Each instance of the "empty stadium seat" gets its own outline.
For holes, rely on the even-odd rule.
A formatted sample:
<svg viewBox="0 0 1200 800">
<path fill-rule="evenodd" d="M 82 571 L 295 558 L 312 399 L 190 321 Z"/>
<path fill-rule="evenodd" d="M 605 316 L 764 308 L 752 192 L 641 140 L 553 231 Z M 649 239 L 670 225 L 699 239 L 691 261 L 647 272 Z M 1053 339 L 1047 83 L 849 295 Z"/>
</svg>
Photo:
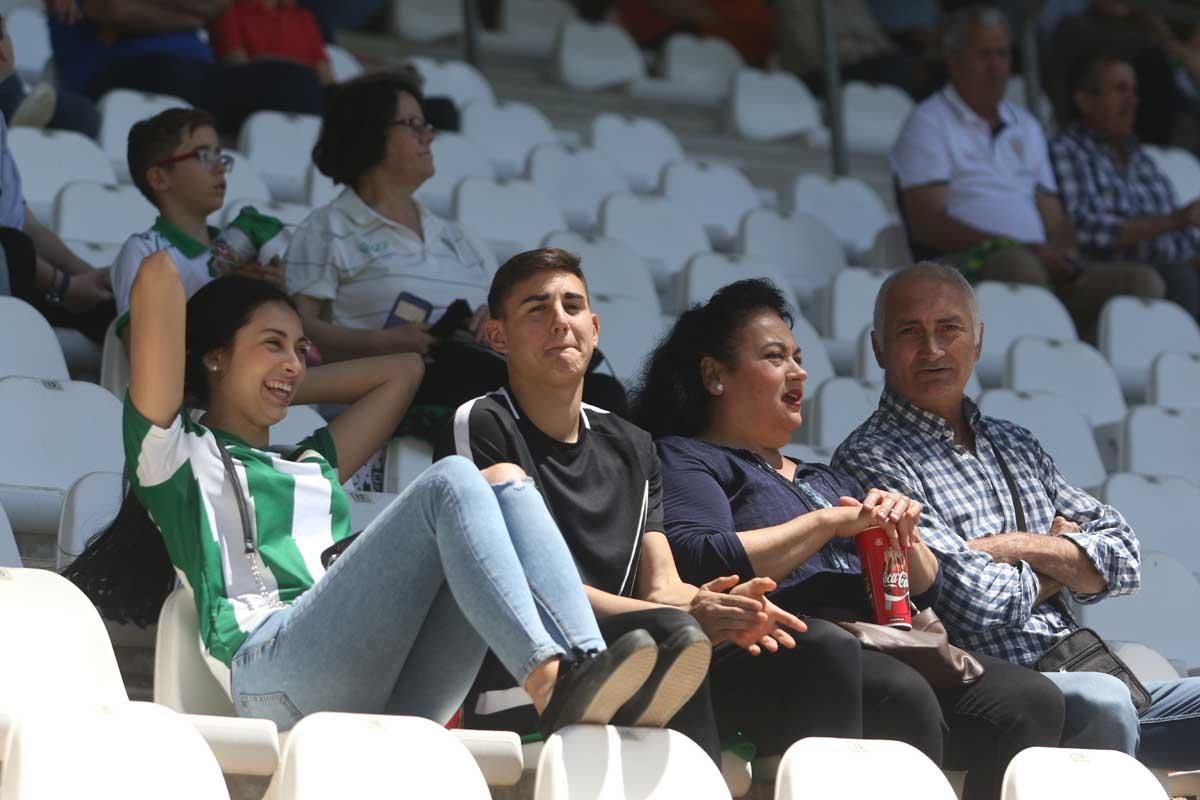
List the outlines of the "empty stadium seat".
<svg viewBox="0 0 1200 800">
<path fill-rule="evenodd" d="M 891 223 L 877 232 L 869 252 L 865 254 L 865 265 L 888 269 L 897 269 L 914 263 L 915 260 L 910 247 L 904 227 L 898 223 Z"/>
<path fill-rule="evenodd" d="M 668 163 L 685 158 L 683 149 L 675 134 L 662 123 L 648 117 L 632 117 L 603 112 L 593 119 L 590 134 L 591 146 L 609 155 L 618 164 L 635 192 L 652 192 L 658 187 L 663 169 Z"/>
<path fill-rule="evenodd" d="M 1165 680 L 1175 680 L 1182 677 L 1177 669 L 1163 655 L 1147 645 L 1131 642 L 1117 642 L 1112 647 L 1116 653 L 1142 682 Z"/>
<path fill-rule="evenodd" d="M 1064 797 L 1088 798 L 1092 800 L 1166 800 L 1166 794 L 1153 774 L 1132 756 L 1116 751 L 1031 747 L 1017 754 L 1010 762 L 1005 773 L 1001 800 L 1057 800 Z"/>
<path fill-rule="evenodd" d="M 842 98 L 847 147 L 852 151 L 882 155 L 888 153 L 914 106 L 912 98 L 903 90 L 887 84 L 869 84 L 858 81 L 851 81 L 844 86 Z"/>
<path fill-rule="evenodd" d="M 992 389 L 984 392 L 979 401 L 980 410 L 986 415 L 1013 422 L 1029 430 L 1054 461 L 1057 468 L 1069 483 L 1089 491 L 1096 491 L 1106 479 L 1106 471 L 1090 425 L 1085 417 L 1071 402 L 1053 394 L 1018 392 L 1006 389 Z"/>
<path fill-rule="evenodd" d="M 830 356 L 839 374 L 851 374 L 857 361 L 858 343 L 862 331 L 873 326 L 873 314 L 875 298 L 888 273 L 881 270 L 851 267 L 840 270 L 832 277 L 826 290 L 822 293 L 823 311 L 819 316 L 824 325 Z"/>
<path fill-rule="evenodd" d="M 810 463 L 829 464 L 833 455 L 833 450 L 794 442 L 784 446 L 781 450 L 782 454 L 798 462 Z"/>
<path fill-rule="evenodd" d="M 62 187 L 73 181 L 85 180 L 109 184 L 117 184 L 117 176 L 102 149 L 90 138 L 72 131 L 42 130 L 18 127 L 8 130 L 8 144 L 22 179 L 22 192 L 28 206 L 43 223 L 51 224 L 55 198 Z"/>
<path fill-rule="evenodd" d="M 1156 406 L 1139 406 L 1132 409 L 1125 418 L 1121 453 L 1123 470 L 1149 475 L 1176 476 L 1200 484 L 1200 413 L 1200 409 L 1175 409 Z"/>
<path fill-rule="evenodd" d="M 598 225 L 600 205 L 611 194 L 630 192 L 630 186 L 624 175 L 608 155 L 593 148 L 583 148 L 543 143 L 530 152 L 528 170 L 530 181 L 536 185 L 561 208 L 567 224 L 573 231 L 592 233 Z"/>
<path fill-rule="evenodd" d="M 242 153 L 232 150 L 222 151 L 233 159 L 232 167 L 225 174 L 226 187 L 223 213 L 227 213 L 231 202 L 242 201 L 265 203 L 271 201 L 272 196 L 269 188 L 254 164 Z"/>
<path fill-rule="evenodd" d="M 623 298 L 643 304 L 649 313 L 657 314 L 661 313 L 660 303 L 652 279 L 644 261 L 627 245 L 617 239 L 598 237 L 588 237 L 572 232 L 558 232 L 552 234 L 543 242 L 543 246 L 562 248 L 580 257 L 590 298 L 608 301 L 615 298 Z"/>
<path fill-rule="evenodd" d="M 585 797 L 595 800 L 675 800 L 682 797 L 691 800 L 728 800 L 729 791 L 720 772 L 710 758 L 688 737 L 669 729 L 627 728 L 592 725 L 577 725 L 561 729 L 547 740 L 539 756 L 533 800 L 568 800 Z"/>
<path fill-rule="evenodd" d="M 436 172 L 419 187 L 414 196 L 437 216 L 448 217 L 452 214 L 454 190 L 464 179 L 474 177 L 491 179 L 495 177 L 495 172 L 487 155 L 474 141 L 463 135 L 455 133 L 440 133 L 432 142 L 431 149 Z"/>
<path fill-rule="evenodd" d="M 14 57 L 14 66 L 23 80 L 31 84 L 37 83 L 42 77 L 47 63 L 53 56 L 46 14 L 38 7 L 20 7 L 4 13 L 4 21 L 8 37 L 15 45 L 14 52 L 10 51 L 10 56 Z"/>
<path fill-rule="evenodd" d="M 734 76 L 731 93 L 726 105 L 727 122 L 731 130 L 744 139 L 755 141 L 771 141 L 801 135 L 822 135 L 824 131 L 817 102 L 805 84 L 792 74 L 785 72 L 767 72 L 745 67 Z"/>
<path fill-rule="evenodd" d="M 101 121 L 98 142 L 121 182 L 131 181 L 128 163 L 128 134 L 134 124 L 170 108 L 191 108 L 191 103 L 174 96 L 140 92 L 127 89 L 112 89 L 99 99 L 98 105 Z"/>
<path fill-rule="evenodd" d="M 243 208 L 251 206 L 258 212 L 277 218 L 286 226 L 294 226 L 298 225 L 311 214 L 314 209 L 305 203 L 294 203 L 265 200 L 260 200 L 253 198 L 239 198 L 227 203 L 221 213 L 221 225 L 227 225 L 233 221 Z"/>
<path fill-rule="evenodd" d="M 833 232 L 851 258 L 857 258 L 869 252 L 878 233 L 894 222 L 894 218 L 871 187 L 857 178 L 841 177 L 830 180 L 821 175 L 805 174 L 798 177 L 793 186 L 793 213 L 808 213 L 822 220 Z"/>
<path fill-rule="evenodd" d="M 62 570 L 82 554 L 92 540 L 113 522 L 122 503 L 125 488 L 122 475 L 118 472 L 98 471 L 84 474 L 72 483 L 65 496 L 58 525 L 57 544 L 55 560 L 56 568 Z"/>
<path fill-rule="evenodd" d="M 306 716 L 289 732 L 279 767 L 263 800 L 321 800 L 334 797 L 376 797 L 385 786 L 409 796 L 491 800 L 487 783 L 468 750 L 450 731 L 424 718 L 323 712 Z"/>
<path fill-rule="evenodd" d="M 602 205 L 600 227 L 602 235 L 621 240 L 645 259 L 660 294 L 671 292 L 674 276 L 683 269 L 688 259 L 698 253 L 709 252 L 711 248 L 703 226 L 684 208 L 663 198 L 630 194 L 617 194 L 609 197 Z"/>
<path fill-rule="evenodd" d="M 812 411 L 804 426 L 809 428 L 808 441 L 819 447 L 834 450 L 856 428 L 877 409 L 883 385 L 842 377 L 835 377 L 824 382 L 816 390 Z M 806 395 L 810 390 L 805 386 Z"/>
<path fill-rule="evenodd" d="M 1162 353 L 1171 351 L 1200 353 L 1200 326 L 1179 306 L 1166 300 L 1150 300 L 1119 295 L 1107 301 L 1101 311 L 1098 332 L 1099 348 L 1114 368 L 1126 397 L 1133 402 L 1144 398 L 1149 380 L 1150 368 L 1156 357 Z"/>
<path fill-rule="evenodd" d="M 885 740 L 862 740 L 809 737 L 796 742 L 783 754 L 776 777 L 775 800 L 841 800 L 845 798 L 867 798 L 897 793 L 926 800 L 955 800 L 955 793 L 938 767 L 916 748 L 904 742 Z"/>
<path fill-rule="evenodd" d="M 416 68 L 424 79 L 423 94 L 427 97 L 449 97 L 461 111 L 473 102 L 482 101 L 493 105 L 497 99 L 490 83 L 477 68 L 465 61 L 454 59 L 440 59 L 419 56 L 409 58 L 407 62 Z"/>
<path fill-rule="evenodd" d="M 1147 394 L 1147 400 L 1150 404 L 1171 407 L 1200 407 L 1200 353 L 1162 353 L 1153 360 Z"/>
<path fill-rule="evenodd" d="M 856 365 L 853 375 L 861 380 L 879 383 L 884 383 L 884 371 L 879 365 L 874 353 L 871 328 L 864 328 L 859 337 Z M 977 401 L 982 394 L 983 390 L 978 378 L 977 373 L 973 371 L 964 388 L 965 395 Z"/>
<path fill-rule="evenodd" d="M 1183 478 L 1170 476 L 1162 477 L 1129 473 L 1117 473 L 1107 478 L 1102 495 L 1105 502 L 1117 509 L 1131 525 L 1144 549 L 1163 552 L 1178 560 L 1195 574 L 1200 577 L 1200 538 L 1193 523 L 1193 509 L 1200 507 L 1200 486 Z"/>
<path fill-rule="evenodd" d="M 399 437 L 391 440 L 385 448 L 384 491 L 392 493 L 400 493 L 422 472 L 433 463 L 433 449 L 428 443 L 414 437 Z"/>
<path fill-rule="evenodd" d="M 508 179 L 524 174 L 529 152 L 539 144 L 557 143 L 558 137 L 547 117 L 536 107 L 528 103 L 510 102 L 495 104 L 477 101 L 467 106 L 462 117 L 462 132 L 476 143 L 487 155 L 498 178 Z"/>
<path fill-rule="evenodd" d="M 1029 336 L 1065 341 L 1076 340 L 1075 326 L 1061 301 L 1048 289 L 1030 285 L 985 281 L 975 286 L 980 318 L 984 325 L 982 349 L 977 368 L 981 381 L 988 387 L 998 386 L 1004 379 L 1009 347 L 1018 337 Z"/>
<path fill-rule="evenodd" d="M 290 407 L 286 416 L 281 421 L 270 427 L 269 434 L 271 446 L 297 444 L 318 429 L 326 426 L 327 422 L 313 406 L 299 405 Z"/>
<path fill-rule="evenodd" d="M 463 28 L 462 8 L 461 4 L 442 0 L 392 0 L 392 12 L 391 17 L 392 29 L 400 38 L 417 42 L 428 42 L 460 34 Z"/>
<path fill-rule="evenodd" d="M 833 275 L 847 265 L 845 254 L 833 233 L 820 219 L 808 214 L 798 214 L 788 217 L 770 209 L 756 209 L 742 219 L 739 234 L 739 251 L 769 260 L 788 278 L 788 284 L 799 298 L 802 306 L 811 313 L 817 309 L 817 295 L 825 289 Z"/>
<path fill-rule="evenodd" d="M 20 376 L 53 380 L 68 380 L 69 376 L 66 363 L 59 342 L 45 317 L 31 305 L 14 297 L 0 296 L 0 327 L 9 343 L 0 352 L 0 378 L 10 376 Z"/>
<path fill-rule="evenodd" d="M 60 237 L 115 244 L 121 244 L 132 234 L 144 231 L 153 225 L 158 212 L 134 186 L 106 184 L 84 181 L 77 181 L 68 184 L 59 191 L 54 204 L 53 228 Z"/>
<path fill-rule="evenodd" d="M 509 181 L 502 183 L 483 178 L 467 178 L 459 185 L 454 202 L 454 218 L 488 243 L 500 263 L 520 252 L 537 248 L 549 233 L 567 228 L 559 207 L 535 185 L 527 181 Z"/>
<path fill-rule="evenodd" d="M 1164 174 L 1171 185 L 1176 202 L 1181 206 L 1191 202 L 1200 196 L 1200 163 L 1192 153 L 1185 149 L 1176 147 L 1162 147 L 1146 145 L 1142 148 Z"/>
<path fill-rule="evenodd" d="M 0 782 L 0 800 L 56 800 L 69 797 L 85 797 L 109 800 L 146 800 L 166 796 L 183 800 L 228 800 L 229 795 L 221 769 L 201 734 L 184 718 L 157 704 L 124 702 L 110 705 L 53 706 L 25 717 L 15 726 Z M 67 767 L 64 763 L 64 754 L 69 754 Z"/>
<path fill-rule="evenodd" d="M 723 39 L 709 36 L 699 37 L 690 33 L 674 33 L 668 39 L 662 49 L 662 78 L 650 78 L 635 82 L 631 87 L 631 94 L 639 98 L 713 106 L 721 104 L 730 94 L 734 77 L 745 65 L 739 51 Z"/>
<path fill-rule="evenodd" d="M 67 238 L 62 241 L 73 253 L 87 263 L 98 268 L 110 267 L 116 259 L 123 243 L 107 242 L 97 242 Z"/>
<path fill-rule="evenodd" d="M 315 208 L 330 203 L 340 194 L 344 187 L 337 185 L 329 178 L 319 171 L 315 164 L 310 164 L 305 172 L 304 191 L 304 201 L 310 206 Z"/>
<path fill-rule="evenodd" d="M 811 404 L 815 399 L 819 386 L 836 375 L 824 341 L 814 326 L 801 314 L 796 314 L 793 321 L 792 332 L 796 342 L 801 349 L 802 364 L 808 375 L 805 385 L 805 414 L 806 420 L 811 414 Z M 801 428 L 801 433 L 805 431 L 806 426 Z"/>
<path fill-rule="evenodd" d="M 22 562 L 11 526 L 6 513 L 0 505 L 0 568 L 18 568 L 22 566 Z"/>
<path fill-rule="evenodd" d="M 153 697 L 155 702 L 181 713 L 221 716 L 236 716 L 229 692 L 229 669 L 217 661 L 217 666 L 224 669 L 224 680 L 218 679 L 209 665 L 214 660 L 205 655 L 202 647 L 194 598 L 187 586 L 178 586 L 167 598 L 161 609 L 156 630 Z"/>
<path fill-rule="evenodd" d="M 717 290 L 729 284 L 742 279 L 761 278 L 769 280 L 781 289 L 787 284 L 770 262 L 749 256 L 708 253 L 702 253 L 692 257 L 677 278 L 678 308 L 686 308 L 696 304 L 705 304 Z"/>
<path fill-rule="evenodd" d="M 544 58 L 549 57 L 554 50 L 557 32 L 561 26 L 575 20 L 578 14 L 572 5 L 564 0 L 505 0 L 500 6 L 498 17 L 499 29 L 494 31 L 485 29 L 478 32 L 480 49 L 486 53 Z"/>
<path fill-rule="evenodd" d="M 641 51 L 627 32 L 620 25 L 604 22 L 597 23 L 577 20 L 564 24 L 556 40 L 554 64 L 557 80 L 566 87 L 582 91 L 590 91 L 626 85 L 645 76 L 645 64 Z"/>
<path fill-rule="evenodd" d="M 661 316 L 646 312 L 645 304 L 623 298 L 612 298 L 605 301 L 595 297 L 590 306 L 601 320 L 599 346 L 613 373 L 628 389 L 632 387 L 641 371 L 644 361 L 665 331 L 665 325 Z"/>
<path fill-rule="evenodd" d="M 110 392 L 119 399 L 123 398 L 130 379 L 130 364 L 122 343 L 116 332 L 117 319 L 114 319 L 107 328 L 103 345 L 99 378 L 100 385 Z"/>
<path fill-rule="evenodd" d="M 94 381 L 98 377 L 102 351 L 101 346 L 76 329 L 54 327 L 54 332 L 67 363 L 68 370 L 74 380 Z"/>
<path fill-rule="evenodd" d="M 335 44 L 327 43 L 325 47 L 335 82 L 340 83 L 350 80 L 364 73 L 364 68 L 357 58 L 346 49 Z"/>
<path fill-rule="evenodd" d="M 294 202 L 304 202 L 306 193 L 305 170 L 311 162 L 311 153 L 319 132 L 321 121 L 320 117 L 311 115 L 289 114 L 273 111 L 259 111 L 250 115 L 242 124 L 238 139 L 238 148 L 255 166 L 270 190 L 273 199 Z"/>
<path fill-rule="evenodd" d="M 0 460 L 0 502 L 4 505 L 14 529 L 21 532 L 55 535 L 65 494 L 77 478 L 92 471 L 121 471 L 124 462 L 121 434 L 121 403 L 96 384 L 10 377 L 0 379 L 0 441 L 4 442 L 8 457 Z"/>
<path fill-rule="evenodd" d="M 693 217 L 703 224 L 713 246 L 722 250 L 731 249 L 738 234 L 740 222 L 746 215 L 761 206 L 759 195 L 744 173 L 728 165 L 686 160 L 671 163 L 664 169 L 662 179 L 664 196 L 689 211 Z"/>
</svg>

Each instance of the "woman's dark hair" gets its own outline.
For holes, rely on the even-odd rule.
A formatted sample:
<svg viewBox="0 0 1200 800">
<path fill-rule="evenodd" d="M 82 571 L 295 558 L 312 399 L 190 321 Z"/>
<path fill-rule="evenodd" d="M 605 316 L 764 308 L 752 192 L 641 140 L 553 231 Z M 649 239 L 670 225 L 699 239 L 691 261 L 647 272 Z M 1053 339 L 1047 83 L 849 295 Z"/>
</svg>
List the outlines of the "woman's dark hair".
<svg viewBox="0 0 1200 800">
<path fill-rule="evenodd" d="M 312 153 L 312 160 L 320 171 L 336 183 L 354 188 L 364 174 L 384 160 L 388 131 L 392 126 L 401 93 L 409 94 L 423 106 L 423 93 L 417 76 L 409 71 L 370 73 L 335 87 L 326 101 L 320 132 Z"/>
<path fill-rule="evenodd" d="M 85 593 L 105 618 L 123 623 L 130 622 L 145 627 L 156 622 L 163 603 L 175 584 L 175 573 L 161 534 L 134 493 L 128 491 L 114 521 L 90 542 L 85 551 L 62 573 Z M 206 353 L 231 344 L 236 334 L 258 307 L 277 301 L 295 308 L 290 298 L 279 288 L 263 281 L 239 276 L 227 276 L 216 279 L 199 290 L 186 304 L 185 406 L 204 406 L 208 399 L 208 381 L 202 359 Z"/>
<path fill-rule="evenodd" d="M 647 360 L 633 395 L 631 417 L 634 423 L 657 438 L 668 435 L 693 436 L 705 429 L 709 422 L 711 398 L 703 383 L 700 364 L 703 357 L 708 356 L 728 365 L 734 365 L 737 341 L 743 327 L 750 318 L 764 311 L 775 313 L 791 327 L 793 320 L 792 311 L 783 294 L 771 281 L 764 279 L 747 279 L 730 284 L 717 291 L 706 304 L 694 306 L 683 313 Z"/>
</svg>

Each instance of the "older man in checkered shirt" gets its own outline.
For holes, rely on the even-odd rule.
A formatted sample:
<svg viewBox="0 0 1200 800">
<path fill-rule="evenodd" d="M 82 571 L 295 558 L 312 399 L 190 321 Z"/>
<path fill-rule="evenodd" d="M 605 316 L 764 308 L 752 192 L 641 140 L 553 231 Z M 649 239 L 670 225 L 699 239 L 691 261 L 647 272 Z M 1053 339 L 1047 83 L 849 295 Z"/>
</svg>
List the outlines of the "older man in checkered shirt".
<svg viewBox="0 0 1200 800">
<path fill-rule="evenodd" d="M 873 345 L 887 382 L 877 411 L 840 445 L 831 464 L 867 485 L 905 494 L 923 504 L 920 532 L 941 563 L 931 601 L 956 644 L 1031 667 L 1052 646 L 1079 627 L 1066 604 L 1064 589 L 1082 604 L 1137 591 L 1139 584 L 1139 548 L 1135 534 L 1119 512 L 1068 483 L 1031 433 L 1015 423 L 983 416 L 963 391 L 980 352 L 984 332 L 972 288 L 955 269 L 927 262 L 894 273 L 881 288 L 876 303 Z M 1046 673 L 1062 689 L 1068 705 L 1063 745 L 1124 750 L 1154 767 L 1200 770 L 1200 677 L 1146 684 L 1155 702 L 1139 716 L 1123 683 L 1105 673 Z"/>
</svg>

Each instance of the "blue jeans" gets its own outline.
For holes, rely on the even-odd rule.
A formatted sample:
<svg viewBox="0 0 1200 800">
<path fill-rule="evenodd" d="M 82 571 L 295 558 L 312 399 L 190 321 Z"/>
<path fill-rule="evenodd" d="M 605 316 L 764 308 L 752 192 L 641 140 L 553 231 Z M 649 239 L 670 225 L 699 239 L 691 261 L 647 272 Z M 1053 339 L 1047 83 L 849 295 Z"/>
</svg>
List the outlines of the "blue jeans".
<svg viewBox="0 0 1200 800">
<path fill-rule="evenodd" d="M 1138 716 L 1127 689 L 1117 678 L 1101 673 L 1067 673 L 1049 672 L 1043 674 L 1061 688 L 1066 700 L 1066 721 L 1062 746 L 1118 750 L 1136 756 L 1149 767 L 1176 770 L 1200 770 L 1200 677 L 1184 678 L 1172 681 L 1152 681 L 1145 684 L 1152 697 L 1152 704 Z"/>
<path fill-rule="evenodd" d="M 303 715 L 324 711 L 418 715 L 445 722 L 464 700 L 489 646 L 511 673 L 523 683 L 535 666 L 570 649 L 603 650 L 605 646 L 574 562 L 535 485 L 530 479 L 490 486 L 469 460 L 453 455 L 434 464 L 368 526 L 322 578 L 290 606 L 272 615 L 251 633 L 231 660 L 232 695 L 239 715 L 271 719 L 283 730 L 290 729 Z"/>
</svg>

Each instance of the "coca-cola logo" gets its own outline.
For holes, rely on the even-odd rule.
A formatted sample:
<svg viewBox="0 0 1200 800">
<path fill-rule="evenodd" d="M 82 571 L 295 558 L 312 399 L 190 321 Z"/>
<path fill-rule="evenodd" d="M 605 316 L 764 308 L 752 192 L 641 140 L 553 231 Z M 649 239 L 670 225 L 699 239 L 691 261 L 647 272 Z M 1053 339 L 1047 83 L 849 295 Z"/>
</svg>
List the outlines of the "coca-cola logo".
<svg viewBox="0 0 1200 800">
<path fill-rule="evenodd" d="M 883 577 L 883 584 L 885 588 L 899 588 L 907 590 L 909 587 L 909 581 L 907 572 L 898 570 L 886 573 Z"/>
</svg>

